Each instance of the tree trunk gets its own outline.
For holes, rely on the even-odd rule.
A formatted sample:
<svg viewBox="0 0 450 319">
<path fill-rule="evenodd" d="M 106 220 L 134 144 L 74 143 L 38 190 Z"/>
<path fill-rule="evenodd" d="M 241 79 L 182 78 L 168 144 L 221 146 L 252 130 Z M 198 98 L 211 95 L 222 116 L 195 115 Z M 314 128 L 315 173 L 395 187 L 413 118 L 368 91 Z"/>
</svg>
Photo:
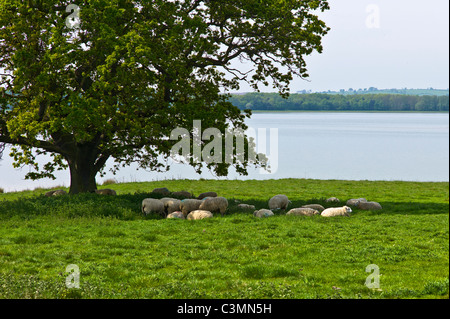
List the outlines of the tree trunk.
<svg viewBox="0 0 450 319">
<path fill-rule="evenodd" d="M 74 154 L 67 159 L 68 164 L 70 169 L 70 189 L 69 194 L 76 194 L 80 193 L 93 192 L 97 189 L 95 177 L 100 169 L 96 163 L 98 153 L 96 149 L 89 148 L 85 145 L 83 146 L 79 146 Z"/>
</svg>

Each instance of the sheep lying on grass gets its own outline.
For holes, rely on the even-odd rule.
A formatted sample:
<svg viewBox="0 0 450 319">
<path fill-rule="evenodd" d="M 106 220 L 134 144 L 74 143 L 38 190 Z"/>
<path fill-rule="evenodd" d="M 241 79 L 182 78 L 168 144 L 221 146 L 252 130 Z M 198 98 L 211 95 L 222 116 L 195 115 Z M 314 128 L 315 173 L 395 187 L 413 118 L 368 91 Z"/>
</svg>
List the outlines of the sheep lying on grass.
<svg viewBox="0 0 450 319">
<path fill-rule="evenodd" d="M 63 190 L 54 190 L 50 191 L 46 193 L 45 194 L 46 197 L 56 196 L 65 195 L 67 194 L 67 192 Z"/>
<path fill-rule="evenodd" d="M 358 202 L 356 206 L 358 209 L 365 210 L 381 210 L 382 208 L 382 207 L 378 202 L 374 202 L 373 201 L 369 202 Z"/>
<path fill-rule="evenodd" d="M 115 196 L 117 195 L 115 190 L 109 189 L 101 189 L 99 190 L 95 190 L 95 193 L 101 195 L 110 195 Z"/>
<path fill-rule="evenodd" d="M 255 206 L 254 205 L 244 204 L 238 204 L 238 206 L 237 207 L 241 209 L 255 210 Z"/>
<path fill-rule="evenodd" d="M 268 206 L 269 204 L 269 209 L 273 210 L 276 209 L 280 209 L 285 210 L 291 202 L 286 195 L 282 195 L 280 194 L 272 197 L 269 201 Z"/>
<path fill-rule="evenodd" d="M 351 199 L 347 200 L 346 205 L 349 206 L 357 206 L 359 202 L 366 202 L 368 201 L 364 198 L 359 198 L 355 199 Z"/>
<path fill-rule="evenodd" d="M 185 218 L 184 214 L 180 211 L 177 211 L 173 212 L 167 215 L 167 218 L 170 219 L 176 219 L 174 218 L 181 219 L 185 219 Z"/>
<path fill-rule="evenodd" d="M 338 207 L 328 208 L 324 210 L 321 214 L 321 216 L 328 217 L 341 216 L 345 216 L 349 217 L 351 212 L 352 212 L 351 208 L 347 206 L 342 206 L 344 207 Z"/>
<path fill-rule="evenodd" d="M 200 210 L 197 210 L 193 211 L 188 214 L 186 219 L 191 220 L 199 220 L 207 218 L 212 218 L 213 216 L 213 215 L 210 211 Z"/>
<path fill-rule="evenodd" d="M 309 204 L 307 205 L 303 205 L 302 208 L 311 208 L 320 212 L 321 212 L 325 209 L 322 205 L 318 204 Z"/>
<path fill-rule="evenodd" d="M 305 216 L 311 216 L 320 214 L 321 213 L 317 210 L 310 208 L 304 207 L 300 207 L 302 208 L 294 208 L 288 211 L 286 215 Z"/>
<path fill-rule="evenodd" d="M 192 198 L 194 197 L 193 194 L 186 191 L 176 191 L 178 192 L 173 192 L 172 195 L 173 196 L 187 198 Z"/>
<path fill-rule="evenodd" d="M 215 192 L 204 192 L 206 193 L 202 193 L 196 198 L 200 200 L 201 200 L 207 197 L 216 197 L 219 195 Z"/>
<path fill-rule="evenodd" d="M 201 200 L 195 199 L 185 199 L 181 201 L 180 205 L 180 209 L 184 215 L 185 217 L 191 212 L 199 209 L 200 205 L 202 202 Z"/>
<path fill-rule="evenodd" d="M 331 197 L 327 199 L 326 198 L 325 202 L 330 203 L 338 203 L 341 201 L 337 198 L 335 197 Z"/>
<path fill-rule="evenodd" d="M 159 194 L 164 196 L 168 196 L 170 193 L 169 189 L 168 189 L 164 187 L 165 188 L 157 188 L 153 189 L 152 193 Z"/>
<path fill-rule="evenodd" d="M 147 198 L 142 201 L 142 212 L 145 216 L 151 213 L 156 213 L 162 215 L 160 216 L 165 216 L 165 209 L 164 204 L 161 200 L 152 198 Z"/>
<path fill-rule="evenodd" d="M 260 218 L 274 216 L 274 214 L 271 210 L 265 209 L 262 209 L 254 211 L 253 215 L 256 217 Z"/>
<path fill-rule="evenodd" d="M 164 198 L 159 199 L 163 202 L 165 209 L 166 214 L 170 214 L 176 211 L 178 211 L 180 210 L 181 200 L 173 198 L 164 197 Z"/>
<path fill-rule="evenodd" d="M 203 210 L 208 211 L 213 213 L 218 212 L 223 216 L 225 213 L 228 207 L 228 202 L 226 198 L 222 197 L 207 197 L 202 200 L 202 202 L 199 207 L 199 210 Z"/>
</svg>

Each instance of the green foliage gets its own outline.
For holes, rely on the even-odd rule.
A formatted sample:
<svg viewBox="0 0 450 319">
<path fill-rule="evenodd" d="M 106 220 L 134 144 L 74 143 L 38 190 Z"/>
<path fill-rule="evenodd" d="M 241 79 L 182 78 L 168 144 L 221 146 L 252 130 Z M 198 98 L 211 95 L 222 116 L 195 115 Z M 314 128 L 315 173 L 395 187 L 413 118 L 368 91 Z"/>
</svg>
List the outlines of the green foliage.
<svg viewBox="0 0 450 319">
<path fill-rule="evenodd" d="M 286 179 L 263 181 L 165 181 L 142 183 L 115 184 L 110 186 L 118 192 L 118 196 L 99 196 L 87 194 L 46 198 L 42 189 L 34 192 L 0 194 L 0 298 L 219 298 L 448 298 L 449 218 L 448 183 L 336 181 Z M 167 187 L 173 191 L 184 189 L 197 193 L 213 189 L 230 200 L 227 215 L 199 221 L 169 220 L 156 216 L 143 217 L 140 213 L 141 199 L 154 195 L 147 192 L 157 187 Z M 270 195 L 286 193 L 293 202 L 292 207 L 314 202 L 329 207 L 336 204 L 325 203 L 324 198 L 334 195 L 343 200 L 355 197 L 363 197 L 381 202 L 383 210 L 375 212 L 354 210 L 350 218 L 335 218 L 286 216 L 280 211 L 272 218 L 254 219 L 252 212 L 238 210 L 238 202 L 253 204 L 258 208 L 266 208 Z M 365 267 L 374 263 L 380 267 L 380 290 L 371 290 L 364 285 L 367 275 Z M 65 288 L 66 268 L 70 263 L 80 266 L 80 289 Z"/>
<path fill-rule="evenodd" d="M 318 111 L 449 111 L 449 96 L 410 95 L 390 94 L 359 94 L 349 95 L 313 93 L 315 94 L 291 94 L 288 99 L 283 99 L 279 95 L 272 93 L 250 93 L 241 95 L 234 95 L 230 97 L 229 101 L 242 110 L 248 109 L 253 110 L 268 110 L 275 111 L 279 110 Z"/>
</svg>

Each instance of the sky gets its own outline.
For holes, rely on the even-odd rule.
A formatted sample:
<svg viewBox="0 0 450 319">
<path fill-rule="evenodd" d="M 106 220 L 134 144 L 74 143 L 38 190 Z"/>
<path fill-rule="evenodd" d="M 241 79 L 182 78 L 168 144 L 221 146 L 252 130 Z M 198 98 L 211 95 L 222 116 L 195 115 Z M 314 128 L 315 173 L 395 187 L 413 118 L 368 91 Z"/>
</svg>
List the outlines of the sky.
<svg viewBox="0 0 450 319">
<path fill-rule="evenodd" d="M 332 29 L 323 39 L 323 54 L 316 53 L 306 58 L 308 71 L 310 76 L 307 81 L 298 78 L 293 80 L 290 87 L 292 93 L 303 90 L 319 91 L 376 87 L 380 88 L 424 88 L 447 89 L 449 85 L 449 0 L 329 0 L 331 9 L 318 15 Z M 253 91 L 248 85 L 242 84 L 239 92 L 249 92 Z M 274 92 L 273 87 L 260 87 L 262 92 Z"/>
</svg>

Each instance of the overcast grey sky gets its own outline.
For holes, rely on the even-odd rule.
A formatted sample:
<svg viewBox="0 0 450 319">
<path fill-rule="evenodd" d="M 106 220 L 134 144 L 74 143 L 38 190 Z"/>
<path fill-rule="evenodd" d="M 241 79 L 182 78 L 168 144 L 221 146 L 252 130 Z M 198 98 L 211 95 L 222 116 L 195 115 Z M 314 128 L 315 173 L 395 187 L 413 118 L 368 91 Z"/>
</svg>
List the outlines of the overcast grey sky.
<svg viewBox="0 0 450 319">
<path fill-rule="evenodd" d="M 319 16 L 332 28 L 323 41 L 324 50 L 322 54 L 315 54 L 307 58 L 309 75 L 309 82 L 299 79 L 292 81 L 291 93 L 304 89 L 315 91 L 367 88 L 372 86 L 379 88 L 426 88 L 430 87 L 444 89 L 449 88 L 449 0 L 329 0 L 331 9 Z M 253 90 L 243 83 L 240 92 L 248 92 Z M 274 92 L 272 87 L 261 87 L 261 92 Z M 377 20 L 377 10 L 379 15 Z"/>
</svg>

